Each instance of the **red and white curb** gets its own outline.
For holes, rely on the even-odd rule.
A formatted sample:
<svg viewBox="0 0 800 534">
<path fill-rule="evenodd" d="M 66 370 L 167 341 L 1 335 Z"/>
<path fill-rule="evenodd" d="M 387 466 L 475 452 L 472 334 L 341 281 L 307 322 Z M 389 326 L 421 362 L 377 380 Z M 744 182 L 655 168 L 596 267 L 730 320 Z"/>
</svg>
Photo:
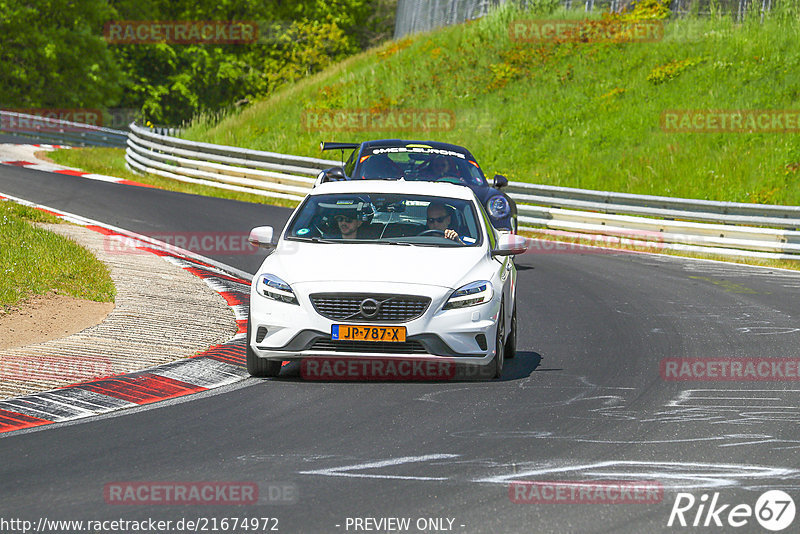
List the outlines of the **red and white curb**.
<svg viewBox="0 0 800 534">
<path fill-rule="evenodd" d="M 0 159 L 0 165 L 6 165 L 20 167 L 52 173 L 101 181 L 143 187 L 155 188 L 155 186 L 121 178 L 105 175 L 89 173 L 76 169 L 52 163 L 39 161 L 34 158 L 26 158 L 22 159 L 6 160 Z M 29 145 L 15 145 L 14 148 L 22 150 L 29 149 L 66 149 L 72 147 L 60 145 L 33 144 Z"/>
<path fill-rule="evenodd" d="M 205 391 L 241 381 L 249 376 L 245 368 L 245 347 L 250 284 L 246 273 L 217 264 L 209 259 L 141 235 L 7 195 L 0 195 L 0 201 L 13 201 L 36 208 L 68 221 L 107 235 L 141 241 L 138 249 L 156 254 L 200 278 L 213 290 L 222 296 L 235 313 L 238 331 L 229 341 L 212 347 L 192 357 L 141 371 L 91 380 L 43 392 L 0 401 L 0 433 L 74 420 Z"/>
<path fill-rule="evenodd" d="M 36 148 L 51 149 L 70 149 L 73 147 L 68 145 L 46 144 L 25 144 L 17 146 L 27 146 Z"/>
</svg>

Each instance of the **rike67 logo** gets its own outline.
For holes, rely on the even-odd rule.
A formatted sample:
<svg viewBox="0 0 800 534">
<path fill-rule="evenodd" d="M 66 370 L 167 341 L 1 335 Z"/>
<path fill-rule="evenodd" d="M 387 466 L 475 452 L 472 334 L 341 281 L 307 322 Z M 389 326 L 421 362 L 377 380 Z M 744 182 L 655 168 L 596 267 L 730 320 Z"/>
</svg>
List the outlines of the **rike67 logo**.
<svg viewBox="0 0 800 534">
<path fill-rule="evenodd" d="M 795 504 L 791 496 L 780 490 L 771 490 L 760 495 L 753 506 L 744 503 L 734 505 L 720 502 L 720 492 L 715 492 L 709 502 L 709 494 L 702 494 L 698 500 L 692 493 L 678 493 L 670 514 L 667 526 L 716 527 L 736 528 L 749 525 L 748 532 L 753 531 L 753 518 L 762 528 L 775 532 L 783 530 L 792 524 L 796 511 Z"/>
</svg>

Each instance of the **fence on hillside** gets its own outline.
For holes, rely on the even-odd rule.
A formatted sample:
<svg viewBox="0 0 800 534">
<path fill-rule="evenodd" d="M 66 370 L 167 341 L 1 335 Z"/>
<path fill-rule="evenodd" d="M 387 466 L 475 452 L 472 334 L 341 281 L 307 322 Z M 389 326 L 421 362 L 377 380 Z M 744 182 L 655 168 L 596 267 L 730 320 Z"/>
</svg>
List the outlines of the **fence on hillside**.
<svg viewBox="0 0 800 534">
<path fill-rule="evenodd" d="M 542 2 L 535 0 L 398 0 L 395 24 L 395 40 L 408 34 L 427 31 L 444 26 L 457 24 L 483 17 L 492 9 L 502 4 L 513 3 L 523 8 L 529 7 Z M 773 0 L 670 0 L 670 10 L 677 15 L 684 15 L 692 13 L 707 15 L 720 12 L 733 14 L 736 20 L 742 20 L 749 12 L 756 11 L 763 13 L 773 8 Z M 565 9 L 577 9 L 582 7 L 587 12 L 598 11 L 618 12 L 637 0 L 557 0 Z"/>
</svg>

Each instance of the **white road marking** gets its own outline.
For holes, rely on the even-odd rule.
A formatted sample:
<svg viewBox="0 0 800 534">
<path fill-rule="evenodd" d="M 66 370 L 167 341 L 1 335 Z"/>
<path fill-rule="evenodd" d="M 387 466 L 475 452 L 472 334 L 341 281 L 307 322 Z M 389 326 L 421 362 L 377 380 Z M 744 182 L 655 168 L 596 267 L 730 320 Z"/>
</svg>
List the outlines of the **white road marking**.
<svg viewBox="0 0 800 534">
<path fill-rule="evenodd" d="M 544 467 L 478 479 L 472 482 L 484 483 L 507 484 L 515 480 L 570 475 L 575 474 L 581 478 L 598 479 L 610 478 L 624 480 L 636 479 L 641 480 L 659 480 L 665 489 L 683 489 L 734 486 L 740 485 L 741 479 L 775 479 L 797 477 L 800 473 L 796 470 L 778 467 L 758 466 L 743 464 L 726 464 L 674 462 L 628 461 L 612 461 L 599 462 L 573 465 Z"/>
<path fill-rule="evenodd" d="M 433 460 L 455 458 L 460 455 L 455 454 L 432 454 L 420 456 L 409 456 L 379 461 L 315 470 L 305 471 L 301 471 L 300 474 L 310 474 L 359 478 L 395 479 L 410 480 L 417 480 L 438 481 L 447 480 L 447 477 L 410 476 L 400 475 L 388 475 L 376 474 L 354 473 L 351 471 L 374 469 L 405 464 L 423 462 Z"/>
<path fill-rule="evenodd" d="M 737 331 L 744 334 L 765 335 L 783 334 L 792 333 L 800 331 L 800 328 L 792 327 L 763 326 L 761 327 L 744 327 L 736 328 Z"/>
<path fill-rule="evenodd" d="M 726 487 L 768 488 L 783 487 L 799 488 L 800 471 L 791 468 L 746 464 L 614 460 L 571 464 L 569 460 L 555 459 L 551 462 L 539 464 L 532 462 L 501 463 L 484 458 L 452 460 L 461 456 L 456 454 L 433 454 L 421 456 L 411 456 L 323 469 L 299 471 L 300 474 L 309 474 L 358 478 L 411 480 L 432 482 L 458 481 L 476 484 L 498 484 L 505 485 L 524 480 L 594 481 L 599 480 L 658 481 L 665 490 L 704 489 Z M 378 469 L 407 464 L 417 464 L 434 460 L 451 460 L 444 463 L 448 467 L 459 467 L 456 472 L 443 477 L 365 473 L 353 473 L 357 470 Z M 474 472 L 487 470 L 502 473 L 497 475 L 476 477 Z"/>
</svg>

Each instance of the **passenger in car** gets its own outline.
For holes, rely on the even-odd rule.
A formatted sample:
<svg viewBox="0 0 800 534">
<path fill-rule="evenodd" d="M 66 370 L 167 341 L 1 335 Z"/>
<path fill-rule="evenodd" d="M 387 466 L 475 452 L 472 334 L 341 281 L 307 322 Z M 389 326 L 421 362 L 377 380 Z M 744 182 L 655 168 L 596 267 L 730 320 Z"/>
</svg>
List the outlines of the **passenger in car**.
<svg viewBox="0 0 800 534">
<path fill-rule="evenodd" d="M 343 239 L 357 239 L 358 231 L 362 224 L 362 221 L 357 218 L 354 214 L 339 214 L 334 217 L 334 221 L 335 221 Z"/>
<path fill-rule="evenodd" d="M 355 213 L 349 213 L 347 214 L 339 214 L 335 215 L 334 220 L 336 223 L 342 239 L 376 239 L 377 233 L 372 224 L 363 222 Z"/>
<path fill-rule="evenodd" d="M 361 172 L 361 179 L 399 179 L 403 174 L 399 166 L 392 161 L 386 154 L 377 154 L 369 157 L 364 163 Z"/>
</svg>

